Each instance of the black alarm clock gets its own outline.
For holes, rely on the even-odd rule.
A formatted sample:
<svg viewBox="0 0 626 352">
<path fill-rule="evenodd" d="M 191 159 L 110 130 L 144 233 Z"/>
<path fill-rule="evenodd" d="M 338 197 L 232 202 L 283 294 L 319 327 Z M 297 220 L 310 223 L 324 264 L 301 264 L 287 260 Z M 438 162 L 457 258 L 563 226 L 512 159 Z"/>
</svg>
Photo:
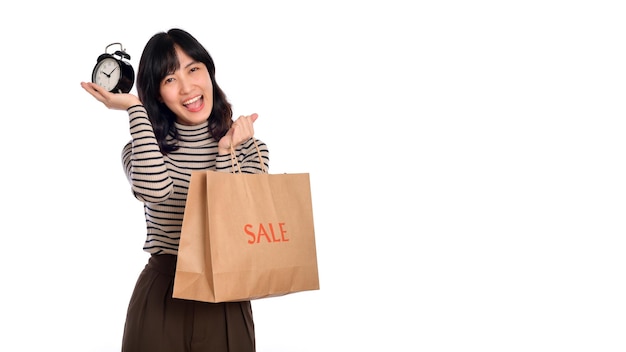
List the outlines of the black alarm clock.
<svg viewBox="0 0 626 352">
<path fill-rule="evenodd" d="M 130 60 L 130 55 L 127 54 L 121 43 L 112 43 L 105 48 L 105 53 L 100 55 L 94 68 L 92 74 L 92 82 L 97 84 L 112 93 L 129 93 L 134 83 L 135 77 L 134 69 L 131 64 L 125 60 Z M 112 54 L 108 53 L 109 48 L 115 45 L 119 45 L 120 49 L 116 51 Z"/>
</svg>

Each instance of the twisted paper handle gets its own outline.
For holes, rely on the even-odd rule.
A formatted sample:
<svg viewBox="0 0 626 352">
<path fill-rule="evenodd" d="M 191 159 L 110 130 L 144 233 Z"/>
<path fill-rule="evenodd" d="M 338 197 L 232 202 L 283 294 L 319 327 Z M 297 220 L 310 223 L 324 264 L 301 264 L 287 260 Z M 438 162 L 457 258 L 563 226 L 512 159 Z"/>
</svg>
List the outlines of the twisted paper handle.
<svg viewBox="0 0 626 352">
<path fill-rule="evenodd" d="M 241 173 L 241 168 L 234 149 L 233 145 L 231 143 L 230 147 L 231 157 L 231 163 L 233 171 L 233 173 Z M 252 137 L 256 149 L 259 156 L 259 160 L 263 173 L 267 173 L 260 150 L 256 141 L 256 138 Z M 235 170 L 235 163 L 237 167 L 237 170 Z"/>
</svg>

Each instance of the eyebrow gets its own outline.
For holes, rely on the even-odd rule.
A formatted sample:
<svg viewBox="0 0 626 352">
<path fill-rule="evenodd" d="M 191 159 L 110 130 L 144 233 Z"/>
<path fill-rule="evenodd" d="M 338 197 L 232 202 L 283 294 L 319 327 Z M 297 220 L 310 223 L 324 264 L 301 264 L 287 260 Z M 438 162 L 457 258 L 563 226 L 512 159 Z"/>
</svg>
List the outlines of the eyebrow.
<svg viewBox="0 0 626 352">
<path fill-rule="evenodd" d="M 191 62 L 184 66 L 185 69 L 188 68 L 188 67 L 198 63 L 197 61 L 193 60 Z"/>
</svg>

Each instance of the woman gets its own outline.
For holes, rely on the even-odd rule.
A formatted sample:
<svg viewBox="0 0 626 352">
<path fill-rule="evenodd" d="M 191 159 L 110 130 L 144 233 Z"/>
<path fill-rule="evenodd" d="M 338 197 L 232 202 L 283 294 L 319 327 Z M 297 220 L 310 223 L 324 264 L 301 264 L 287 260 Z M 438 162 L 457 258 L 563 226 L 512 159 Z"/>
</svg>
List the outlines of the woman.
<svg viewBox="0 0 626 352">
<path fill-rule="evenodd" d="M 147 43 L 140 60 L 137 75 L 137 95 L 109 93 L 92 82 L 82 82 L 80 86 L 108 108 L 128 111 L 131 140 L 123 147 L 122 156 L 123 165 L 135 197 L 144 203 L 147 232 L 144 250 L 151 254 L 148 263 L 140 275 L 129 303 L 122 344 L 122 351 L 130 352 L 222 351 L 255 351 L 255 333 L 250 301 L 222 303 L 208 303 L 172 298 L 173 285 L 179 239 L 191 171 L 212 170 L 220 172 L 232 172 L 231 147 L 234 151 L 243 173 L 264 173 L 260 163 L 259 151 L 267 171 L 269 166 L 269 152 L 266 144 L 255 138 L 253 125 L 259 115 L 240 116 L 233 123 L 231 106 L 215 79 L 215 65 L 209 53 L 192 35 L 181 29 L 173 29 L 154 35 Z"/>
</svg>

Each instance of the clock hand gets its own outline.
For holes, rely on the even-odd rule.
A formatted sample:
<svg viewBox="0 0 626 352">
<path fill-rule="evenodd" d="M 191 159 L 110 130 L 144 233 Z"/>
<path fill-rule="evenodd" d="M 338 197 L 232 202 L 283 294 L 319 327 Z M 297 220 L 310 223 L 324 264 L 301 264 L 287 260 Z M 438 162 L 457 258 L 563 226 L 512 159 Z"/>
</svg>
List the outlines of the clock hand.
<svg viewBox="0 0 626 352">
<path fill-rule="evenodd" d="M 102 71 L 101 72 L 109 78 L 110 78 L 110 74 L 105 73 L 107 72 Z"/>
<path fill-rule="evenodd" d="M 106 76 L 110 77 L 110 76 L 118 67 L 117 66 Z"/>
</svg>

